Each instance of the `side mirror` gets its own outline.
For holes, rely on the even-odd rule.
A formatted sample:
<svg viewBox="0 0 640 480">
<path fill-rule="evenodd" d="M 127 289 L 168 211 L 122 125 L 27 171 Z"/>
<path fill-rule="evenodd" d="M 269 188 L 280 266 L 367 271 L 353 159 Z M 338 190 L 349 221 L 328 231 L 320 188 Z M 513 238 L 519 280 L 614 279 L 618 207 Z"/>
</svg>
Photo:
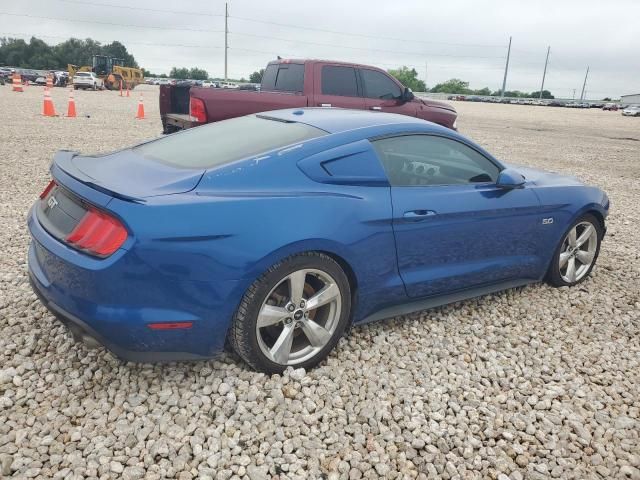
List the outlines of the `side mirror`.
<svg viewBox="0 0 640 480">
<path fill-rule="evenodd" d="M 401 99 L 404 102 L 408 102 L 414 99 L 414 95 L 411 89 L 407 87 L 406 86 L 402 92 Z"/>
<path fill-rule="evenodd" d="M 497 186 L 504 189 L 512 189 L 520 187 L 526 182 L 525 177 L 516 170 L 511 168 L 506 168 L 500 172 L 497 181 Z"/>
</svg>

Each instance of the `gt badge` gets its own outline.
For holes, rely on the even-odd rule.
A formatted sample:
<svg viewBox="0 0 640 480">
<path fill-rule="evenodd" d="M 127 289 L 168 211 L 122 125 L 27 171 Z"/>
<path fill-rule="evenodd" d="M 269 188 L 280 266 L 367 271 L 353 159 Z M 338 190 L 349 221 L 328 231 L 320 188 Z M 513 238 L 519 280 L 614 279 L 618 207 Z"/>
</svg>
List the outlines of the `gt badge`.
<svg viewBox="0 0 640 480">
<path fill-rule="evenodd" d="M 54 196 L 51 196 L 47 201 L 47 203 L 50 209 L 52 209 L 59 204 Z"/>
</svg>

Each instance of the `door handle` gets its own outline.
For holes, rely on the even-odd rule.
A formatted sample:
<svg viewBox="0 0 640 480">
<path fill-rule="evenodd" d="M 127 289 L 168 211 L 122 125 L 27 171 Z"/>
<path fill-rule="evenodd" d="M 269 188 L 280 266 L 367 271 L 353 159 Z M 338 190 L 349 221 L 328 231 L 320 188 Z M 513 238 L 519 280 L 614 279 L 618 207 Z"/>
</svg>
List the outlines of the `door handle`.
<svg viewBox="0 0 640 480">
<path fill-rule="evenodd" d="M 382 109 L 382 107 L 378 106 L 372 106 L 371 105 L 370 110 L 379 111 L 383 110 Z"/>
<path fill-rule="evenodd" d="M 318 106 L 323 107 L 332 107 L 332 104 L 330 103 L 319 103 Z"/>
<path fill-rule="evenodd" d="M 436 212 L 432 210 L 419 209 L 417 210 L 406 211 L 403 216 L 404 219 L 411 221 L 418 221 L 423 220 L 429 217 L 436 215 Z"/>
</svg>

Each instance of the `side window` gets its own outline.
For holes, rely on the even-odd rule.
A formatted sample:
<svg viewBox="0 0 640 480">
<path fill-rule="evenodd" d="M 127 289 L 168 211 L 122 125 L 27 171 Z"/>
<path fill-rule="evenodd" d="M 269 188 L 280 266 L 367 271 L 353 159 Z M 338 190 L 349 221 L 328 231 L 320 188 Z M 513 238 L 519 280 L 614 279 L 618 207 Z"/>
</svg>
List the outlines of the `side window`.
<svg viewBox="0 0 640 480">
<path fill-rule="evenodd" d="M 385 99 L 391 99 L 400 98 L 402 93 L 401 89 L 393 80 L 383 73 L 378 71 L 366 69 L 361 69 L 362 78 L 364 83 L 364 90 L 366 98 Z"/>
<path fill-rule="evenodd" d="M 450 185 L 476 183 L 489 183 L 497 181 L 499 169 L 493 162 L 475 150 L 457 141 L 441 137 L 428 135 L 407 135 L 403 136 L 381 139 L 373 142 L 374 147 L 383 165 L 392 186 L 415 186 Z"/>
<path fill-rule="evenodd" d="M 305 66 L 302 64 L 282 63 L 268 65 L 262 80 L 261 89 L 268 91 L 276 91 L 299 92 L 303 92 L 304 76 L 304 70 Z"/>
<path fill-rule="evenodd" d="M 353 67 L 333 66 L 327 65 L 322 67 L 321 76 L 321 91 L 323 95 L 332 95 L 356 97 L 358 93 L 356 77 L 356 71 Z"/>
</svg>

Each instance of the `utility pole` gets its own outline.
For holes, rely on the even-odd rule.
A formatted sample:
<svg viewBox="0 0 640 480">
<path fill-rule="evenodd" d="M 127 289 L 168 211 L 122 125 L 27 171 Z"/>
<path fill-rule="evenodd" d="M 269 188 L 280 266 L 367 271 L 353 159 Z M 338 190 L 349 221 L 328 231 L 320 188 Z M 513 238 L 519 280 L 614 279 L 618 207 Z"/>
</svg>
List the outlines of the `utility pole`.
<svg viewBox="0 0 640 480">
<path fill-rule="evenodd" d="M 224 67 L 224 77 L 226 83 L 228 80 L 228 15 L 228 3 L 225 3 L 225 34 Z"/>
<path fill-rule="evenodd" d="M 550 46 L 549 45 L 546 56 L 545 64 L 540 91 L 539 99 L 541 100 L 543 95 L 544 84 L 545 80 L 548 62 L 550 50 Z"/>
<path fill-rule="evenodd" d="M 584 99 L 584 96 L 587 79 L 589 71 L 589 66 L 588 66 L 586 71 L 585 78 L 583 84 L 580 100 L 581 100 L 581 103 Z"/>
<path fill-rule="evenodd" d="M 425 90 L 427 90 L 427 86 L 428 70 L 428 65 L 426 61 L 425 64 Z"/>
<path fill-rule="evenodd" d="M 508 69 L 510 56 L 510 52 L 512 40 L 512 37 L 510 36 L 507 56 L 504 75 L 501 93 L 501 98 L 503 98 L 506 89 L 506 85 Z"/>
</svg>

